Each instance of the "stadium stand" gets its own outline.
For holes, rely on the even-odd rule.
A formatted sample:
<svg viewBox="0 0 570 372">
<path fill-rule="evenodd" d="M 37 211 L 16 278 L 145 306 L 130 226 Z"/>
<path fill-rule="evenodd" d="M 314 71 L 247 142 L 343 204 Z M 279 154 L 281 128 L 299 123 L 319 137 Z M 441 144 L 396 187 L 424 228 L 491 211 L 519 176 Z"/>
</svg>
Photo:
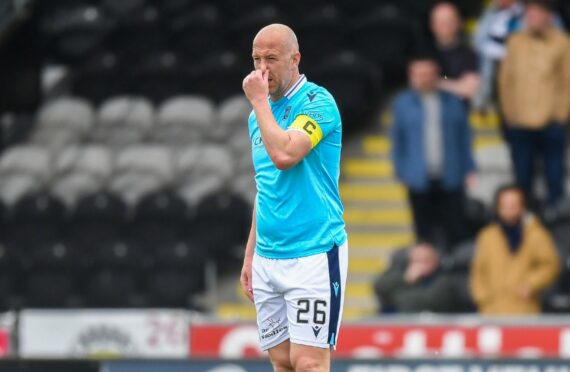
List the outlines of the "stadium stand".
<svg viewBox="0 0 570 372">
<path fill-rule="evenodd" d="M 347 292 L 347 319 L 375 314 L 378 306 L 372 298 L 372 277 L 387 267 L 394 251 L 413 242 L 404 192 L 394 179 L 387 156 L 390 145 L 384 134 L 390 115 L 384 112 L 378 126 L 378 112 L 395 87 L 402 84 L 408 56 L 426 46 L 427 14 L 436 1 L 387 1 L 293 3 L 281 0 L 266 4 L 257 0 L 216 2 L 167 0 L 51 0 L 34 2 L 40 44 L 42 49 L 43 99 L 35 113 L 1 112 L 2 152 L 0 160 L 0 269 L 0 304 L 0 308 L 108 306 L 123 307 L 195 307 L 195 295 L 205 291 L 205 264 L 210 261 L 230 270 L 238 268 L 242 246 L 246 238 L 255 194 L 246 123 L 251 107 L 241 94 L 241 80 L 250 69 L 250 43 L 260 26 L 276 21 L 290 23 L 299 34 L 304 67 L 310 78 L 330 89 L 342 110 L 346 137 L 356 137 L 362 128 L 379 132 L 357 140 L 343 164 L 341 189 L 351 236 L 351 279 Z M 470 195 L 471 226 L 474 232 L 488 219 L 490 196 L 497 186 L 511 179 L 507 151 L 498 134 L 497 117 L 472 117 L 481 180 Z M 568 297 L 568 223 L 562 212 L 551 223 L 567 271 L 546 303 L 551 312 L 570 308 Z M 468 255 L 462 249 L 444 260 L 451 271 L 465 272 Z M 466 19 L 480 15 L 481 3 L 456 1 Z M 242 309 L 222 306 L 220 313 L 234 316 Z"/>
</svg>

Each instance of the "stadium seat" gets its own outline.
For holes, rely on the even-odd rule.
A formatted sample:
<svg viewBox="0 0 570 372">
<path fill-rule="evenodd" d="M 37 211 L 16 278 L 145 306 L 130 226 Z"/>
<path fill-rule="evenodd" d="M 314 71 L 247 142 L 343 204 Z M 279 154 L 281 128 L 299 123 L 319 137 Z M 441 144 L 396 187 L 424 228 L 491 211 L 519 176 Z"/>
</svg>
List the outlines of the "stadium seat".
<svg viewBox="0 0 570 372">
<path fill-rule="evenodd" d="M 55 308 L 69 307 L 74 305 L 72 297 L 77 291 L 77 281 L 75 276 L 71 273 L 60 270 L 33 269 L 26 273 L 25 277 L 25 290 L 24 288 L 25 298 L 24 303 L 26 307 Z"/>
<path fill-rule="evenodd" d="M 97 124 L 92 132 L 91 138 L 96 142 L 120 147 L 141 142 L 146 138 L 147 134 L 153 126 L 155 122 L 155 112 L 152 103 L 146 99 L 141 97 L 127 96 L 111 97 L 103 103 L 99 109 L 97 115 Z"/>
<path fill-rule="evenodd" d="M 129 89 L 132 94 L 147 97 L 156 104 L 161 102 L 170 97 L 183 94 L 190 91 L 191 84 L 185 77 L 184 67 L 179 55 L 173 51 L 165 50 L 150 50 L 144 55 L 139 57 L 140 59 L 132 68 L 132 73 L 128 74 L 129 80 Z"/>
<path fill-rule="evenodd" d="M 0 160 L 0 197 L 7 205 L 12 205 L 18 201 L 23 195 L 40 190 L 48 182 L 51 175 L 51 159 L 48 151 L 41 147 L 26 145 L 20 145 L 11 148 L 4 152 Z"/>
<path fill-rule="evenodd" d="M 223 25 L 223 21 L 222 14 L 214 4 L 197 3 L 197 5 L 191 4 L 191 8 L 185 11 L 175 13 L 168 17 L 169 46 L 190 58 L 195 58 L 198 50 L 201 53 L 210 52 L 216 49 L 224 48 L 226 44 L 225 35 L 220 30 Z"/>
<path fill-rule="evenodd" d="M 217 121 L 216 136 L 218 139 L 225 140 L 228 145 L 238 142 L 246 142 L 248 150 L 251 147 L 248 132 L 248 120 L 249 116 L 252 111 L 252 107 L 244 94 L 240 94 L 231 97 L 221 102 L 217 110 Z M 245 139 L 240 138 L 245 134 Z"/>
<path fill-rule="evenodd" d="M 128 203 L 133 205 L 143 196 L 151 192 L 156 191 L 171 184 L 174 178 L 174 172 L 172 164 L 171 152 L 168 147 L 153 145 L 137 145 L 128 147 L 118 153 L 114 171 L 114 175 L 110 182 L 109 189 L 120 196 Z"/>
<path fill-rule="evenodd" d="M 209 194 L 201 201 L 197 207 L 196 217 L 194 221 L 187 231 L 195 237 L 197 243 L 207 248 L 211 257 L 221 264 L 235 265 L 243 256 L 243 246 L 236 250 L 236 246 L 245 242 L 247 238 L 251 222 L 251 208 L 249 204 L 240 197 L 226 192 Z"/>
<path fill-rule="evenodd" d="M 139 0 L 129 0 L 116 5 L 110 5 L 117 2 L 110 0 L 106 8 L 114 7 L 115 17 L 117 23 L 108 38 L 108 47 L 115 52 L 123 57 L 128 58 L 131 62 L 135 62 L 140 58 L 148 53 L 149 50 L 157 50 L 165 45 L 165 37 L 161 23 L 160 14 L 156 8 L 142 4 L 133 4 L 138 9 L 127 14 L 117 14 L 127 10 L 118 8 L 127 7 L 133 3 L 139 2 Z"/>
<path fill-rule="evenodd" d="M 108 148 L 101 146 L 87 145 L 85 146 L 72 146 L 64 148 L 55 158 L 54 167 L 54 175 L 50 187 L 51 192 L 66 203 L 69 206 L 73 206 L 78 199 L 83 196 L 94 193 L 103 189 L 112 173 L 112 153 Z"/>
<path fill-rule="evenodd" d="M 179 177 L 177 189 L 179 193 L 189 205 L 195 205 L 208 193 L 215 192 L 227 187 L 234 170 L 234 161 L 230 153 L 223 146 L 209 145 L 192 147 L 179 151 L 175 159 L 176 171 Z"/>
<path fill-rule="evenodd" d="M 129 81 L 127 73 L 127 63 L 116 54 L 110 51 L 104 51 L 97 54 L 77 67 L 74 72 L 72 82 L 72 91 L 75 95 L 86 98 L 95 104 L 99 104 L 109 97 L 125 94 L 129 92 Z"/>
<path fill-rule="evenodd" d="M 147 2 L 144 0 L 124 0 L 120 1 L 108 0 L 101 0 L 100 3 L 103 11 L 107 14 L 117 18 L 127 18 L 142 12 Z"/>
<path fill-rule="evenodd" d="M 119 197 L 107 192 L 100 192 L 80 198 L 77 202 L 65 230 L 65 240 L 81 251 L 90 252 L 95 251 L 105 244 L 118 239 L 123 232 L 128 220 L 129 212 L 127 206 Z"/>
<path fill-rule="evenodd" d="M 197 57 L 184 60 L 188 67 L 186 76 L 189 80 L 189 88 L 192 92 L 204 95 L 218 102 L 242 92 L 242 82 L 245 76 L 253 70 L 253 62 L 251 58 L 251 39 L 247 49 L 237 52 L 233 51 L 236 45 L 232 44 L 232 49 L 219 50 Z"/>
<path fill-rule="evenodd" d="M 118 308 L 139 307 L 140 292 L 139 290 L 140 282 L 140 278 L 135 271 L 127 270 L 122 268 L 113 270 L 108 269 L 98 270 L 86 277 L 85 288 L 83 294 L 85 297 L 85 303 L 91 307 L 104 307 Z"/>
<path fill-rule="evenodd" d="M 32 141 L 37 144 L 57 149 L 65 145 L 77 143 L 83 140 L 94 124 L 94 111 L 90 103 L 86 100 L 74 97 L 64 97 L 45 103 L 40 109 L 37 116 L 37 124 L 32 134 Z"/>
<path fill-rule="evenodd" d="M 26 141 L 35 123 L 32 115 L 28 114 L 22 114 L 9 113 L 0 115 L 0 153 L 6 148 L 20 144 Z"/>
<path fill-rule="evenodd" d="M 318 84 L 324 86 L 334 96 L 346 126 L 344 126 L 345 131 L 353 130 L 367 121 L 376 108 L 377 100 L 380 96 L 379 84 L 380 74 L 376 66 L 364 57 L 350 50 L 345 50 L 332 55 L 325 59 L 312 74 L 311 78 Z"/>
<path fill-rule="evenodd" d="M 39 244 L 44 242 L 57 240 L 65 218 L 66 212 L 64 204 L 59 200 L 48 194 L 39 192 L 34 194 L 26 195 L 14 205 L 7 221 L 6 241 L 14 245 L 19 249 L 25 249 Z"/>
<path fill-rule="evenodd" d="M 195 275 L 199 272 L 194 271 L 167 269 L 161 270 L 154 270 L 150 274 L 147 280 L 148 284 L 149 305 L 153 307 L 167 307 L 188 308 L 192 308 L 192 295 L 197 293 L 202 287 L 202 283 Z"/>
<path fill-rule="evenodd" d="M 91 4 L 83 5 L 79 4 L 68 8 L 62 9 L 52 13 L 42 21 L 42 32 L 50 36 L 48 45 L 49 55 L 57 61 L 71 64 L 75 64 L 84 61 L 93 55 L 102 44 L 106 35 L 112 27 L 111 20 L 104 16 L 99 8 Z"/>
<path fill-rule="evenodd" d="M 173 240 L 171 241 L 165 241 L 159 250 L 155 250 L 153 253 L 153 262 L 157 267 L 168 268 L 174 268 L 188 271 L 190 269 L 194 270 L 199 267 L 203 267 L 208 255 L 208 253 L 206 249 L 195 242 L 180 240 Z"/>
<path fill-rule="evenodd" d="M 149 252 L 153 253 L 164 249 L 164 243 L 180 239 L 182 225 L 189 215 L 190 211 L 182 198 L 173 191 L 169 190 L 161 190 L 145 196 L 137 203 L 135 210 L 134 217 L 129 229 L 129 234 L 130 238 L 146 248 Z"/>
<path fill-rule="evenodd" d="M 150 263 L 149 257 L 145 253 L 141 247 L 136 244 L 122 240 L 115 240 L 113 241 L 109 241 L 99 245 L 92 253 L 94 261 L 93 266 L 99 269 L 109 269 L 118 270 L 122 269 L 133 270 L 144 270 Z"/>
<path fill-rule="evenodd" d="M 232 20 L 229 26 L 231 32 L 232 44 L 236 47 L 238 51 L 246 51 L 250 53 L 254 37 L 261 28 L 269 24 L 276 23 L 288 23 L 284 16 L 280 12 L 277 6 L 270 4 L 256 4 L 249 7 L 242 6 L 241 2 L 238 6 L 242 7 L 238 14 L 231 18 Z"/>
<path fill-rule="evenodd" d="M 215 107 L 212 101 L 203 96 L 178 96 L 167 100 L 159 107 L 157 118 L 157 124 L 152 136 L 154 140 L 162 143 L 174 145 L 179 144 L 196 144 L 201 142 L 209 137 L 215 128 Z"/>
<path fill-rule="evenodd" d="M 422 47 L 422 35 L 419 27 L 414 17 L 404 12 L 394 4 L 381 4 L 372 11 L 354 18 L 350 23 L 350 45 L 361 54 L 381 65 L 387 71 L 385 75 L 391 83 L 404 80 L 404 75 L 407 58 Z"/>
</svg>

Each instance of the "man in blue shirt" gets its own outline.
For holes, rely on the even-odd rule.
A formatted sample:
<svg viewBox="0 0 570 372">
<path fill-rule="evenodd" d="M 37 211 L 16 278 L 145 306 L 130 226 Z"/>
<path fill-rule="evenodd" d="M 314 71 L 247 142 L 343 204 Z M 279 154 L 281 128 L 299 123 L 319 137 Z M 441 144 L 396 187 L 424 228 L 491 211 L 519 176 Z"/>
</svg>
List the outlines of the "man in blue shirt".
<svg viewBox="0 0 570 372">
<path fill-rule="evenodd" d="M 243 90 L 254 108 L 248 122 L 257 191 L 251 231 L 246 249 L 241 281 L 244 292 L 255 303 L 261 348 L 267 350 L 276 371 L 309 370 L 330 370 L 330 347 L 336 345 L 342 312 L 348 257 L 347 237 L 342 217 L 343 209 L 338 190 L 342 129 L 341 119 L 334 99 L 326 89 L 308 81 L 299 71 L 300 54 L 297 40 L 293 31 L 285 25 L 273 24 L 262 29 L 254 38 L 252 54 L 255 70 L 244 79 Z"/>
</svg>

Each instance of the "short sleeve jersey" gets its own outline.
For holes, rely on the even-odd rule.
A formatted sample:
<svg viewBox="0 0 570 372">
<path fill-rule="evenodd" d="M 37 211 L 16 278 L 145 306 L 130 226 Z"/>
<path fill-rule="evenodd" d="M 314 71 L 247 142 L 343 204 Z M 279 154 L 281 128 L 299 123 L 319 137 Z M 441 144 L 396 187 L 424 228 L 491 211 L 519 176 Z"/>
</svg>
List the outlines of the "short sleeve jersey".
<svg viewBox="0 0 570 372">
<path fill-rule="evenodd" d="M 299 131 L 307 135 L 311 142 L 312 148 L 308 155 L 292 168 L 285 170 L 280 170 L 274 165 L 265 148 L 254 112 L 250 114 L 248 125 L 252 146 L 252 154 L 257 189 L 256 204 L 256 252 L 265 258 L 284 259 L 296 258 L 326 252 L 346 241 L 345 225 L 342 217 L 343 208 L 339 193 L 338 182 L 340 171 L 342 124 L 338 108 L 331 94 L 325 89 L 311 82 L 303 75 L 278 102 L 269 101 L 273 115 L 279 126 L 285 130 Z"/>
</svg>

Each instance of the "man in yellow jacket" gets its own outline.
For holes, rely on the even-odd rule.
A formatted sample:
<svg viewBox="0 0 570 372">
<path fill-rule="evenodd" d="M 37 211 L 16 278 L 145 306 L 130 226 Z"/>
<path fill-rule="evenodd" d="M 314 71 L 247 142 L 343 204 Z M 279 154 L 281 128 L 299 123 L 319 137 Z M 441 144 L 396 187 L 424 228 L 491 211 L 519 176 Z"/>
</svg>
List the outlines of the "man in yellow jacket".
<svg viewBox="0 0 570 372">
<path fill-rule="evenodd" d="M 506 136 L 511 149 L 517 183 L 531 197 L 534 180 L 534 163 L 537 156 L 544 159 L 544 169 L 548 188 L 547 203 L 554 206 L 564 195 L 564 157 L 566 149 L 566 124 L 570 117 L 570 37 L 564 32 L 552 27 L 552 0 L 528 0 L 525 12 L 526 29 L 511 36 L 508 41 L 506 56 L 501 64 L 498 83 L 501 108 L 507 125 Z"/>
<path fill-rule="evenodd" d="M 524 192 L 519 186 L 505 186 L 497 191 L 496 202 L 497 221 L 486 227 L 478 236 L 474 260 L 472 264 L 470 283 L 472 296 L 481 313 L 488 315 L 535 314 L 541 312 L 540 299 L 542 291 L 553 283 L 560 271 L 558 256 L 550 234 L 538 220 L 526 211 Z"/>
</svg>

